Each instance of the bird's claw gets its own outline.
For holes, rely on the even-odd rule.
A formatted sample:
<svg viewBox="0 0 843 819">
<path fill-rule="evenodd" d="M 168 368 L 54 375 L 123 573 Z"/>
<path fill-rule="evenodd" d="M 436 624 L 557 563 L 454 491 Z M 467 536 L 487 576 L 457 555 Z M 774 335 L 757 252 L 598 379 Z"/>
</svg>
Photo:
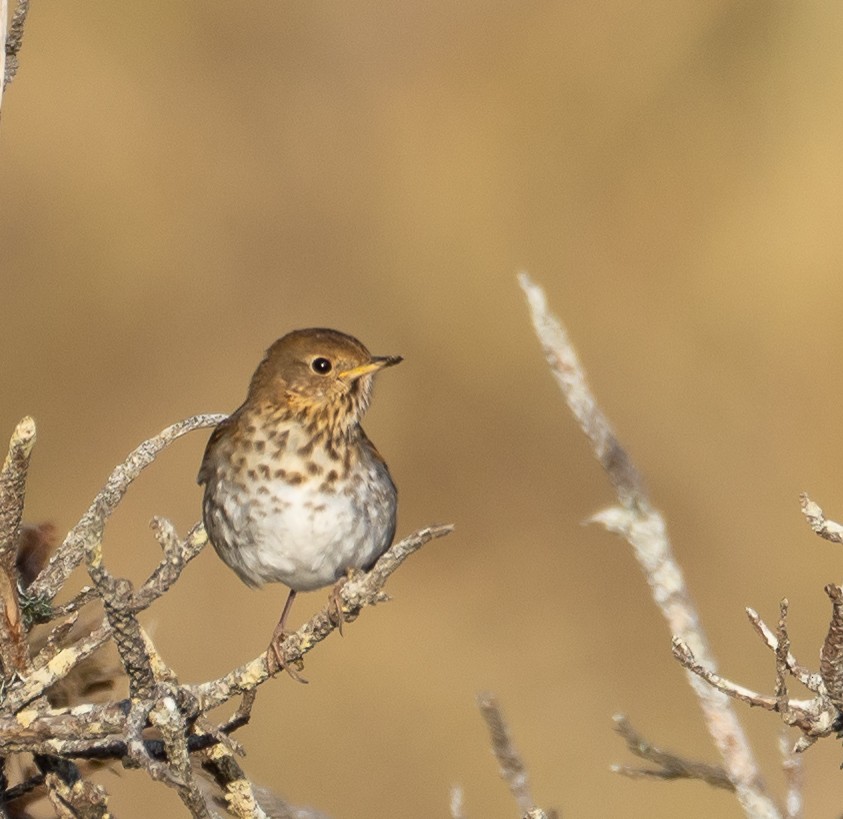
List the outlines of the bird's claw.
<svg viewBox="0 0 843 819">
<path fill-rule="evenodd" d="M 285 671 L 291 678 L 300 683 L 307 684 L 309 681 L 297 673 L 303 669 L 303 663 L 301 659 L 297 660 L 292 664 L 285 662 L 281 648 L 282 644 L 290 635 L 282 631 L 274 633 L 266 654 L 266 661 L 268 673 L 273 677 L 281 670 Z"/>
</svg>

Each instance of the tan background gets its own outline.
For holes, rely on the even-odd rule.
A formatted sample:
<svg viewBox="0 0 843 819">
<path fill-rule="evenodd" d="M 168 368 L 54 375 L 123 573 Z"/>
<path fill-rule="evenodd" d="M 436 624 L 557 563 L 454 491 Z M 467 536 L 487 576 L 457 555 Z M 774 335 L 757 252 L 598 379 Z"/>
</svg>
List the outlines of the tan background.
<svg viewBox="0 0 843 819">
<path fill-rule="evenodd" d="M 512 817 L 513 805 L 498 778 L 472 698 L 483 687 L 498 692 L 531 772 L 537 799 L 569 816 L 739 816 L 731 796 L 694 783 L 636 783 L 609 774 L 609 764 L 630 759 L 611 731 L 611 713 L 623 709 L 651 739 L 691 755 L 714 760 L 694 701 L 669 651 L 669 637 L 625 544 L 580 521 L 612 501 L 610 492 L 543 365 L 514 276 L 523 266 L 545 285 L 555 309 L 567 323 L 604 406 L 645 474 L 669 527 L 726 675 L 770 692 L 774 665 L 744 621 L 745 604 L 774 620 L 780 596 L 791 598 L 794 651 L 815 665 L 829 610 L 821 587 L 840 578 L 840 554 L 807 531 L 796 502 L 803 488 L 843 518 L 841 199 L 843 5 L 741 2 L 563 3 L 86 3 L 68 0 L 32 6 L 19 77 L 6 95 L 0 132 L 1 382 L 0 429 L 4 438 L 24 413 L 36 416 L 39 433 L 28 498 L 27 518 L 72 527 L 114 464 L 142 439 L 190 413 L 234 409 L 265 346 L 290 328 L 326 324 L 356 334 L 377 353 L 401 353 L 407 361 L 381 378 L 366 428 L 388 459 L 401 492 L 400 534 L 431 522 L 454 521 L 458 532 L 425 548 L 389 584 L 396 602 L 371 612 L 307 660 L 307 687 L 282 678 L 261 690 L 253 724 L 241 732 L 252 778 L 341 819 L 447 816 L 449 786 L 463 784 L 469 817 Z M 265 646 L 285 591 L 250 592 L 208 551 L 146 620 L 182 680 L 208 679 L 257 654 Z M 169 515 L 183 533 L 198 518 L 200 491 L 194 482 L 205 432 L 178 442 L 133 488 L 107 531 L 106 556 L 112 569 L 140 581 L 159 555 L 146 523 L 153 514 Z M 839 813 L 843 788 L 840 744 L 829 739 L 806 756 L 809 816 Z M 125 772 L 104 775 L 121 818 L 181 814 L 173 793 Z M 769 778 L 779 794 L 775 718 L 755 711 L 744 716 Z M 298 601 L 296 623 L 324 602 L 321 591 Z"/>
</svg>

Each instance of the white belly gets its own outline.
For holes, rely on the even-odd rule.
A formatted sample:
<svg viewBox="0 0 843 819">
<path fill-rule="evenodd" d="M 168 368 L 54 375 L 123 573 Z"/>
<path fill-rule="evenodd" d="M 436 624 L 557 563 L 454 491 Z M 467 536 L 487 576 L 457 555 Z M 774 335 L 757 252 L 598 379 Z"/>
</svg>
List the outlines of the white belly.
<svg viewBox="0 0 843 819">
<path fill-rule="evenodd" d="M 388 548 L 393 534 L 396 500 L 393 486 L 378 464 L 362 468 L 366 480 L 376 479 L 382 490 L 364 500 L 358 492 L 320 492 L 320 481 L 314 480 L 295 485 L 275 484 L 273 494 L 249 492 L 225 480 L 215 481 L 213 489 L 219 508 L 206 510 L 206 525 L 210 523 L 212 542 L 221 558 L 249 585 L 259 586 L 267 582 L 280 582 L 297 591 L 305 591 L 327 586 L 337 581 L 347 569 L 368 567 Z"/>
</svg>

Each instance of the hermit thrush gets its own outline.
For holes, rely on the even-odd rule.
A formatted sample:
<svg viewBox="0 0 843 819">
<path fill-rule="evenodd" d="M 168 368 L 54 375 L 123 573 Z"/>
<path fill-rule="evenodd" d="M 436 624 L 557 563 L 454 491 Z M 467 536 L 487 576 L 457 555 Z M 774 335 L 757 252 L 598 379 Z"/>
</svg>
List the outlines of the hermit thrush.
<svg viewBox="0 0 843 819">
<path fill-rule="evenodd" d="M 297 592 L 316 589 L 337 582 L 350 568 L 368 569 L 391 544 L 396 524 L 397 493 L 386 464 L 359 424 L 370 402 L 375 372 L 400 362 L 402 357 L 374 357 L 358 339 L 331 329 L 306 329 L 288 333 L 272 345 L 254 373 L 245 402 L 216 428 L 209 439 L 197 480 L 204 485 L 203 518 L 207 534 L 218 555 L 248 585 L 257 587 L 269 582 L 281 582 L 291 589 L 269 646 L 280 666 L 279 642 L 284 638 L 285 622 Z"/>
</svg>

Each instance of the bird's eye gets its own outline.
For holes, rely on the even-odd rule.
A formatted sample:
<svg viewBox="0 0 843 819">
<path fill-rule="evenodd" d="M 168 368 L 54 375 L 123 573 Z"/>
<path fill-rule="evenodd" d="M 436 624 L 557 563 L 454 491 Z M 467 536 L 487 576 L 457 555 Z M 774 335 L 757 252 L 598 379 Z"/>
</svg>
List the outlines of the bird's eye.
<svg viewBox="0 0 843 819">
<path fill-rule="evenodd" d="M 317 357 L 312 361 L 311 366 L 312 370 L 320 375 L 324 375 L 328 373 L 332 370 L 332 365 L 331 361 L 323 357 Z"/>
</svg>

